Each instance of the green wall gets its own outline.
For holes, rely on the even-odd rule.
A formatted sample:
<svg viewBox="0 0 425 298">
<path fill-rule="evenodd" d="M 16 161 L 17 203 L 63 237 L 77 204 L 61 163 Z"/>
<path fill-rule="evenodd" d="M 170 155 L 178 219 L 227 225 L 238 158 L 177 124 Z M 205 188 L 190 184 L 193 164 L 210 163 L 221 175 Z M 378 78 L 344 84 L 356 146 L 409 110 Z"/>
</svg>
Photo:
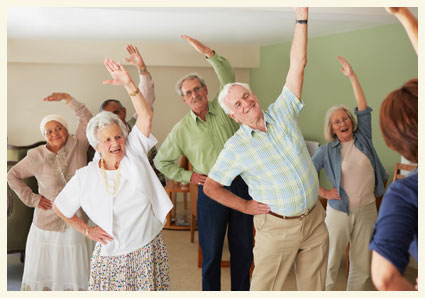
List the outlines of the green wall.
<svg viewBox="0 0 425 298">
<path fill-rule="evenodd" d="M 318 141 L 322 144 L 326 143 L 323 133 L 324 117 L 327 110 L 333 105 L 344 104 L 351 108 L 356 106 L 350 82 L 339 70 L 340 65 L 336 57 L 341 56 L 345 57 L 352 66 L 357 75 L 362 86 L 369 106 L 374 110 L 372 114 L 372 129 L 375 148 L 391 180 L 395 162 L 400 161 L 400 155 L 388 148 L 383 140 L 379 127 L 379 112 L 380 104 L 389 92 L 399 87 L 408 80 L 417 76 L 417 56 L 404 30 L 400 24 L 394 24 L 346 33 L 308 39 L 308 59 L 305 75 L 302 98 L 305 105 L 299 117 L 299 123 L 304 135 L 305 139 Z M 277 98 L 285 81 L 289 66 L 289 54 L 291 42 L 261 47 L 261 66 L 250 73 L 250 84 L 254 93 L 259 97 L 263 110 Z M 320 177 L 323 186 L 331 187 L 322 170 Z"/>
</svg>

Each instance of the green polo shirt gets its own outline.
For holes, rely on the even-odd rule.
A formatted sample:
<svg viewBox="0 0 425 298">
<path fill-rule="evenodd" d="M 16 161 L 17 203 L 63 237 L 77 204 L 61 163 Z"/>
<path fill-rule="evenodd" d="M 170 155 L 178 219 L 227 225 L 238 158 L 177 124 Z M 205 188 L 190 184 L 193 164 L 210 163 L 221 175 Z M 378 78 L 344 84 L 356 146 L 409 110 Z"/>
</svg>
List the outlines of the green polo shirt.
<svg viewBox="0 0 425 298">
<path fill-rule="evenodd" d="M 209 110 L 206 116 L 205 122 L 192 111 L 191 111 L 176 124 L 164 141 L 157 154 L 154 160 L 156 168 L 169 178 L 175 180 L 188 183 L 193 172 L 182 169 L 179 165 L 174 162 L 182 155 L 186 156 L 193 166 L 195 172 L 207 175 L 213 166 L 225 143 L 239 128 L 239 124 L 225 114 L 218 102 L 217 95 L 213 100 L 209 102 Z M 229 62 L 224 58 L 216 54 L 208 60 L 212 65 L 217 75 L 220 82 L 220 90 L 225 84 L 234 82 L 234 72 Z"/>
</svg>

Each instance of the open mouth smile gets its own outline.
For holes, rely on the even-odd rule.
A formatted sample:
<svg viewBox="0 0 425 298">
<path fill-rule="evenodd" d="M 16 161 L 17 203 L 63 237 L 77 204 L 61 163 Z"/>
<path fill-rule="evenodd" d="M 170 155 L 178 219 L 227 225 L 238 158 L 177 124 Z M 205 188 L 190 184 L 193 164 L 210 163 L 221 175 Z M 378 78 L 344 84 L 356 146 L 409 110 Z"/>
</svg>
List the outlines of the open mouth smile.
<svg viewBox="0 0 425 298">
<path fill-rule="evenodd" d="M 118 154 L 122 152 L 121 149 L 122 148 L 117 148 L 119 149 L 110 150 L 109 152 L 112 154 Z"/>
<path fill-rule="evenodd" d="M 247 110 L 246 113 L 249 113 L 255 106 L 255 104 L 251 105 Z"/>
</svg>

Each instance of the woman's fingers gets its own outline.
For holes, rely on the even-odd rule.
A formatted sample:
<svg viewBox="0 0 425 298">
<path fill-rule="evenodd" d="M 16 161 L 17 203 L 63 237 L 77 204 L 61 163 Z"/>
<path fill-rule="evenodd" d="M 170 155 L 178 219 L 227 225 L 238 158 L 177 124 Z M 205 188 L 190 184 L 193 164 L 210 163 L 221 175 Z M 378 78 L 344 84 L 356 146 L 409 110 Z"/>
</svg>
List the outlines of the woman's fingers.
<svg viewBox="0 0 425 298">
<path fill-rule="evenodd" d="M 90 235 L 92 240 L 98 241 L 105 245 L 108 243 L 105 241 L 112 241 L 113 239 L 112 237 L 101 228 L 98 226 L 97 226 L 95 227 L 90 228 L 89 233 L 89 237 Z"/>
<path fill-rule="evenodd" d="M 46 197 L 41 197 L 40 201 L 39 202 L 39 206 L 45 207 L 42 209 L 51 209 L 52 205 L 51 201 L 45 198 Z"/>
</svg>

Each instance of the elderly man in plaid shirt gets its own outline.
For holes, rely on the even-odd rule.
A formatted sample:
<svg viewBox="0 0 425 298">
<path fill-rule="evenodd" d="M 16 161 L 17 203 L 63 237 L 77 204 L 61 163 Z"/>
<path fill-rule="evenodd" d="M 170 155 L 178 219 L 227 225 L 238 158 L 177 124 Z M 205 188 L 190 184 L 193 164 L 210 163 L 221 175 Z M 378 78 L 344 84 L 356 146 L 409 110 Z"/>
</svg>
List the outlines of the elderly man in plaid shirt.
<svg viewBox="0 0 425 298">
<path fill-rule="evenodd" d="M 290 55 L 290 66 L 285 85 L 279 97 L 266 111 L 262 111 L 258 99 L 250 90 L 248 85 L 237 83 L 226 84 L 220 94 L 219 101 L 221 106 L 227 114 L 243 126 L 227 141 L 214 166 L 210 171 L 204 187 L 204 193 L 224 205 L 248 214 L 253 214 L 256 232 L 254 254 L 255 267 L 251 283 L 251 290 L 281 290 L 290 269 L 294 266 L 298 290 L 324 290 L 328 252 L 328 232 L 324 222 L 325 212 L 318 199 L 318 176 L 307 149 L 300 129 L 297 123 L 297 117 L 303 106 L 301 96 L 307 48 L 307 30 L 308 8 L 297 8 L 295 30 Z M 230 185 L 231 181 L 240 174 L 249 187 L 249 192 L 253 200 L 246 201 L 228 191 L 223 187 Z"/>
</svg>

